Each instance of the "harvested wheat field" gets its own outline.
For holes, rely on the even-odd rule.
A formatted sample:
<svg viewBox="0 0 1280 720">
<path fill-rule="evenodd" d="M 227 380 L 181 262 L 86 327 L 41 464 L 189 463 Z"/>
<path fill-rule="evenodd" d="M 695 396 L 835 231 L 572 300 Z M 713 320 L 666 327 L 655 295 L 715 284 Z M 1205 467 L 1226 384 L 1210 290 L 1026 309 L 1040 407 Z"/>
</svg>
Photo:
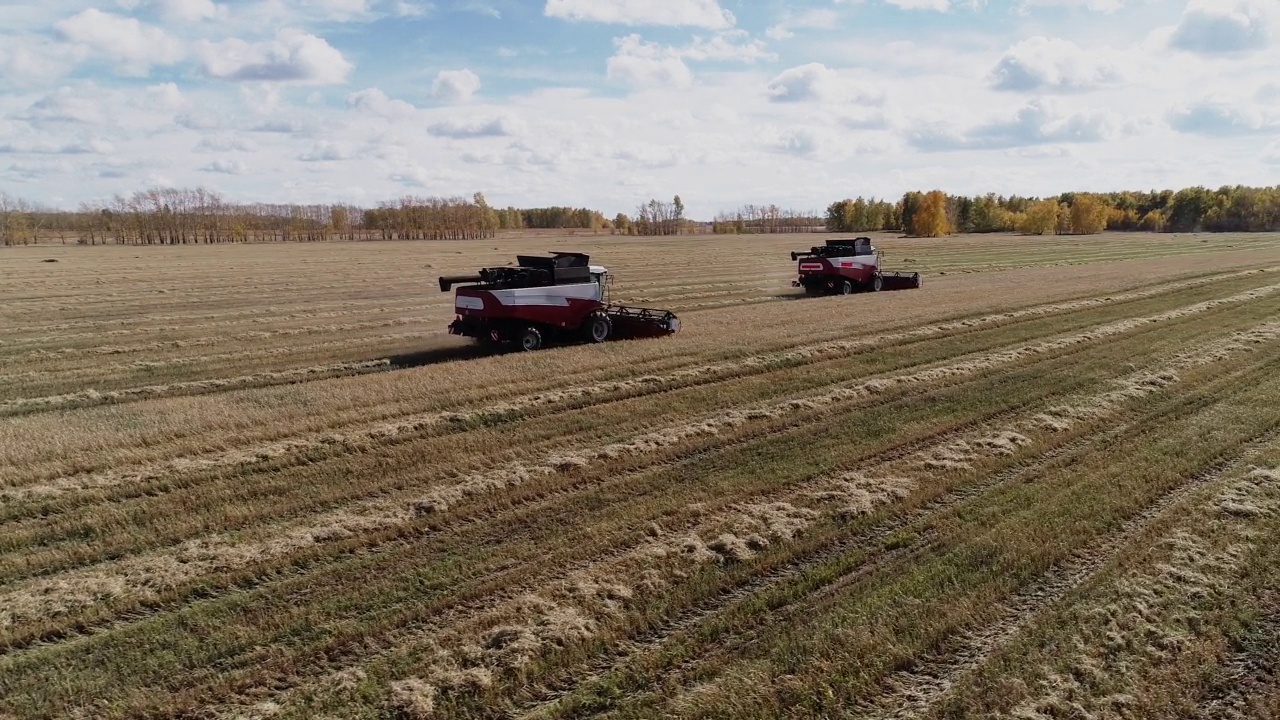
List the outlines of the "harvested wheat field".
<svg viewBox="0 0 1280 720">
<path fill-rule="evenodd" d="M 0 252 L 0 718 L 1006 718 L 1277 717 L 1280 700 L 1280 235 L 959 236 L 941 240 L 878 239 L 889 268 L 923 272 L 923 289 L 810 299 L 794 288 L 789 252 L 822 242 L 823 236 L 634 238 L 521 234 L 484 241 L 168 247 L 33 247 Z M 615 273 L 614 300 L 675 310 L 683 327 L 672 337 L 488 355 L 445 333 L 453 302 L 434 280 L 546 250 L 584 250 Z"/>
</svg>

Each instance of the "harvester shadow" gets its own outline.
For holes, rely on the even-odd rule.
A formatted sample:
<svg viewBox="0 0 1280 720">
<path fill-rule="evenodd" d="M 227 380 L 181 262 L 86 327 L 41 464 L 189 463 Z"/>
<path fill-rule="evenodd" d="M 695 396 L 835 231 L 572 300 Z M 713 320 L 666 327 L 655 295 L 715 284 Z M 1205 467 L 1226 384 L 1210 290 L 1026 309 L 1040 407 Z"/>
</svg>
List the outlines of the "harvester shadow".
<svg viewBox="0 0 1280 720">
<path fill-rule="evenodd" d="M 413 368 L 455 361 L 475 359 L 495 354 L 493 350 L 477 346 L 450 346 L 388 356 L 384 358 L 391 367 L 399 369 Z"/>
</svg>

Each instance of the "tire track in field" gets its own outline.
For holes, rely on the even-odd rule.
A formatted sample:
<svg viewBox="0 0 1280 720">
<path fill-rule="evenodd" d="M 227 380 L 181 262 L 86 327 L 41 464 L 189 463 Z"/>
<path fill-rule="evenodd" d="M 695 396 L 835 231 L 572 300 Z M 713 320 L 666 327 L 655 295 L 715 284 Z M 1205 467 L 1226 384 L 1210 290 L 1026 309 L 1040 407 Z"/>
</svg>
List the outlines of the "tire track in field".
<svg viewBox="0 0 1280 720">
<path fill-rule="evenodd" d="M 38 579 L 39 590 L 30 593 L 27 582 L 0 595 L 0 607 L 8 606 L 7 625 L 11 625 L 16 616 L 39 616 L 39 610 L 24 610 L 30 603 L 65 603 L 70 598 L 80 596 L 79 605 L 97 601 L 105 593 L 125 591 L 122 581 L 146 588 L 160 572 L 143 561 L 161 563 L 174 575 L 198 577 L 205 566 L 225 568 L 227 563 L 243 564 L 350 535 L 368 533 L 428 514 L 438 516 L 448 510 L 439 496 L 429 498 L 430 508 L 421 508 L 412 498 L 373 501 L 306 518 L 306 522 L 287 528 L 283 539 L 278 536 L 255 542 L 250 546 L 232 544 L 220 549 L 206 537 L 184 542 L 175 550 L 172 546 L 110 563 L 124 568 L 94 580 L 76 576 L 94 573 L 99 564 Z M 707 419 L 641 435 L 629 444 L 634 453 L 649 455 L 687 440 L 720 434 L 708 432 Z M 715 441 L 691 453 L 683 453 L 669 460 L 646 463 L 629 471 L 629 475 L 669 464 L 691 462 L 736 447 L 792 431 L 786 426 L 722 442 Z M 492 491 L 515 486 L 531 477 L 521 464 L 466 478 L 470 491 L 481 485 Z M 549 464 L 535 467 L 536 471 L 549 475 L 585 466 L 580 459 L 553 453 L 544 458 Z M 884 401 L 872 395 L 862 396 L 872 401 L 869 406 L 914 399 L 953 386 L 949 385 L 926 386 L 920 382 L 905 395 Z M 768 419 L 767 413 L 754 418 L 752 411 L 742 411 L 717 426 L 734 430 L 750 419 Z M 602 462 L 627 443 L 615 443 L 598 449 L 594 460 Z M 785 401 L 777 404 L 789 414 L 815 409 L 808 404 Z M 541 495 L 539 504 L 582 490 L 580 483 L 552 495 Z M 459 501 L 455 491 L 450 493 L 450 500 Z"/>
<path fill-rule="evenodd" d="M 518 586 L 503 586 L 502 592 L 483 596 L 477 602 L 455 606 L 438 615 L 434 614 L 429 625 L 406 631 L 400 629 L 379 640 L 371 653 L 368 638 L 361 643 L 365 653 L 359 657 L 358 664 L 365 664 L 408 646 L 432 639 L 454 627 L 485 614 L 499 612 L 503 605 L 522 601 L 554 585 L 573 583 L 576 577 L 586 574 L 597 575 L 601 567 L 639 556 L 655 543 L 645 540 L 638 544 L 621 546 L 606 553 L 561 566 L 558 572 Z M 1014 409 L 986 415 L 936 433 L 932 433 L 865 456 L 866 461 L 884 462 L 910 454 L 986 423 L 1013 416 L 1021 411 Z M 287 697 L 307 689 L 330 686 L 333 681 L 352 671 L 355 665 L 345 665 L 295 688 L 280 688 L 277 682 L 272 685 L 279 694 L 272 703 L 285 702 Z M 698 517 L 690 517 L 683 524 L 663 526 L 663 536 L 680 536 L 695 532 L 697 523 L 707 521 Z M 733 512 L 733 508 L 745 504 L 760 506 L 769 504 L 768 493 L 740 499 L 715 518 L 716 522 L 725 521 L 725 515 Z"/>
<path fill-rule="evenodd" d="M 724 448 L 710 448 L 710 450 L 702 452 L 698 455 L 706 455 L 710 452 L 721 450 Z M 752 438 L 747 442 L 753 442 L 759 438 Z M 545 497 L 544 495 L 540 497 Z M 574 488 L 569 488 L 572 489 Z"/>
<path fill-rule="evenodd" d="M 1169 384 L 1152 385 L 1142 381 L 1142 376 L 1159 377 L 1168 371 L 1135 374 L 1118 389 L 1075 404 L 1087 412 L 1066 414 L 1096 422 L 1099 426 L 1087 434 L 1002 470 L 996 474 L 948 492 L 917 509 L 793 560 L 732 590 L 710 598 L 670 619 L 641 637 L 611 649 L 607 656 L 596 662 L 591 673 L 568 678 L 561 687 L 521 706 L 516 716 L 526 718 L 536 717 L 551 709 L 564 697 L 590 683 L 604 678 L 639 656 L 656 649 L 675 636 L 687 632 L 737 603 L 746 601 L 761 592 L 799 578 L 810 568 L 824 564 L 861 547 L 882 546 L 894 533 L 1002 487 L 1036 476 L 1051 467 L 1067 465 L 1096 445 L 1144 428 L 1162 425 L 1169 420 L 1168 412 L 1156 411 L 1136 420 L 1113 427 L 1102 427 L 1116 401 L 1134 397 L 1133 388 L 1145 395 L 1164 390 Z M 910 548 L 880 550 L 853 570 L 807 594 L 805 604 L 833 594 L 891 562 L 910 553 Z M 711 654 L 730 652 L 728 641 L 684 660 L 676 672 L 687 672 Z M 798 613 L 800 604 L 797 600 L 784 609 L 775 609 L 768 614 L 775 621 L 784 621 Z M 1224 359 L 1211 343 L 1204 350 L 1203 357 L 1212 362 Z M 1065 429 L 1061 425 L 1045 424 L 1052 434 Z M 1222 384 L 1221 378 L 1206 380 L 1207 387 Z M 1213 393 L 1202 391 L 1206 397 Z"/>
<path fill-rule="evenodd" d="M 1240 469 L 1275 442 L 1278 432 L 1274 428 L 1248 442 L 1229 458 L 1222 459 L 1168 491 L 1097 544 L 1077 552 L 1001 605 L 999 616 L 990 624 L 963 634 L 955 643 L 959 647 L 947 656 L 924 660 L 915 671 L 901 672 L 887 681 L 888 694 L 860 711 L 875 713 L 867 717 L 883 720 L 920 717 L 945 696 L 956 683 L 979 669 L 1002 647 L 1027 629 L 1074 589 L 1091 581 L 1124 550 L 1128 548 L 1163 516 L 1202 488 L 1216 483 Z"/>
<path fill-rule="evenodd" d="M 501 577 L 507 575 L 511 571 L 501 571 L 484 577 L 491 590 L 486 594 L 480 595 L 475 602 L 461 604 L 442 613 L 431 613 L 434 626 L 466 613 L 473 613 L 481 611 L 503 601 L 510 601 L 522 593 L 530 592 L 550 580 L 542 580 L 520 586 L 513 586 L 506 582 L 501 581 Z M 593 557 L 570 565 L 557 562 L 547 566 L 549 568 L 561 567 L 559 578 L 567 573 L 584 570 L 608 558 Z M 935 433 L 909 442 L 911 447 L 915 447 L 941 436 L 945 433 Z M 896 447 L 875 454 L 874 457 L 887 457 L 894 452 L 904 452 L 906 448 Z M 371 640 L 361 637 L 351 641 L 363 649 L 370 647 Z M 626 553 L 627 548 L 622 548 L 609 556 Z M 201 598 L 214 597 L 217 593 L 210 595 L 202 592 Z M 970 423 L 966 423 L 965 427 L 981 422 L 981 418 Z M 286 674 L 291 677 L 297 672 L 296 668 Z M 480 581 L 476 580 L 468 580 L 468 585 Z M 139 619 L 131 614 L 129 621 Z M 397 632 L 401 629 L 399 625 L 394 625 Z"/>
<path fill-rule="evenodd" d="M 105 392 L 91 390 L 60 395 L 11 399 L 0 403 L 0 416 L 77 406 L 200 393 L 216 390 L 298 382 L 302 379 L 318 379 L 339 374 L 353 365 L 361 365 L 366 363 L 340 363 L 332 365 L 293 369 L 272 373 L 137 387 Z M 1077 308 L 1091 307 L 1113 303 L 1143 299 L 1224 280 L 1274 272 L 1278 267 L 1269 267 L 1220 274 L 1165 284 L 1126 293 L 1119 293 L 1044 306 L 1050 308 L 1075 304 Z M 390 366 L 387 360 L 367 362 L 381 363 L 381 367 Z"/>
<path fill-rule="evenodd" d="M 267 313 L 263 316 L 233 317 L 214 322 L 196 322 L 180 325 L 155 325 L 77 332 L 58 335 L 56 330 L 48 330 L 21 328 L 9 331 L 15 333 L 38 333 L 35 337 L 9 337 L 0 346 L 6 349 L 31 345 L 38 345 L 92 338 L 108 338 L 161 333 L 214 329 L 232 329 L 242 325 L 256 326 L 273 325 L 298 321 L 312 321 L 345 318 L 360 315 L 384 316 L 392 314 L 400 316 L 438 307 L 438 302 L 425 305 L 381 306 L 358 310 L 303 312 L 296 311 L 285 314 Z M 149 317 L 143 316 L 133 322 L 172 322 L 170 318 Z"/>
<path fill-rule="evenodd" d="M 375 500 L 308 517 L 304 522 L 291 524 L 266 539 L 243 542 L 232 536 L 207 536 L 111 562 L 94 564 L 22 584 L 2 595 L 8 608 L 6 625 L 15 625 L 15 618 L 38 616 L 40 606 L 82 606 L 100 596 L 145 593 L 158 576 L 181 585 L 216 569 L 243 566 L 293 553 L 328 539 L 378 531 L 412 521 L 418 515 L 444 513 L 454 505 L 477 496 L 516 487 L 538 477 L 552 476 L 570 469 L 605 463 L 619 456 L 650 455 L 699 437 L 736 429 L 752 420 L 782 417 L 873 397 L 897 385 L 926 385 L 943 380 L 970 377 L 990 369 L 1123 333 L 1154 321 L 1190 315 L 1221 304 L 1221 298 L 1145 317 L 1109 323 L 1085 332 L 995 352 L 982 353 L 961 362 L 857 383 L 806 398 L 785 400 L 732 411 L 592 449 L 581 449 L 576 455 L 550 454 L 538 464 L 513 463 L 465 478 L 412 501 L 401 498 Z"/>
<path fill-rule="evenodd" d="M 1280 592 L 1275 588 L 1265 588 L 1259 603 L 1259 622 L 1256 633 L 1260 637 L 1249 647 L 1236 650 L 1219 669 L 1211 693 L 1201 700 L 1193 716 L 1198 720 L 1249 720 L 1260 716 L 1265 709 L 1251 706 L 1251 702 L 1276 702 L 1276 697 L 1280 692 L 1280 663 L 1275 654 L 1275 648 L 1280 647 Z"/>
<path fill-rule="evenodd" d="M 45 411 L 96 404 L 102 404 L 160 397 L 195 394 L 268 385 L 285 384 L 381 370 L 392 367 L 391 360 L 385 359 L 355 362 L 342 362 L 232 377 L 143 386 L 117 390 L 100 392 L 91 389 L 69 394 L 9 400 L 0 403 L 0 417 L 16 415 L 36 411 Z"/>
<path fill-rule="evenodd" d="M 783 367 L 798 366 L 901 344 L 965 332 L 1015 321 L 1083 310 L 1115 303 L 1146 299 L 1164 293 L 1164 286 L 1129 293 L 1050 304 L 967 319 L 931 324 L 908 330 L 853 340 L 832 340 L 739 359 L 696 366 L 619 381 L 602 381 L 531 394 L 469 412 L 441 411 L 403 415 L 341 432 L 337 430 L 213 453 L 182 457 L 159 463 L 66 476 L 27 486 L 0 487 L 0 496 L 17 500 L 42 496 L 54 496 L 81 490 L 106 488 L 125 483 L 140 483 L 179 477 L 193 471 L 234 468 L 292 455 L 297 456 L 322 448 L 340 452 L 367 445 L 419 437 L 443 426 L 456 426 L 537 412 L 540 408 L 575 407 L 594 398 L 620 395 L 627 399 L 671 390 L 750 376 Z M 1214 276 L 1176 284 L 1169 292 L 1203 285 L 1220 279 Z M 56 400 L 74 401 L 76 396 L 56 396 Z M 169 386 L 152 386 L 157 394 Z M 9 403 L 0 403 L 1 416 Z M 1229 276 L 1249 276 L 1253 271 Z"/>
</svg>

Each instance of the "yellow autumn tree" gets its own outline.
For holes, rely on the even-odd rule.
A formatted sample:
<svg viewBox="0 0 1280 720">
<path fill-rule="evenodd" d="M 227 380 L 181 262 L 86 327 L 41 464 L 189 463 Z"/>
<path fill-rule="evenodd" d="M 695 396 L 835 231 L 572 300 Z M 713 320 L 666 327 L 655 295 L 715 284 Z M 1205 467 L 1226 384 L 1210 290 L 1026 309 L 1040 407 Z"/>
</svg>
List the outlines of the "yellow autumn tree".
<svg viewBox="0 0 1280 720">
<path fill-rule="evenodd" d="M 908 231 L 910 235 L 917 237 L 939 237 L 950 235 L 953 231 L 952 225 L 948 213 L 946 194 L 939 190 L 928 192 L 919 202 L 919 205 L 912 214 Z"/>
<path fill-rule="evenodd" d="M 1053 234 L 1058 227 L 1059 215 L 1059 203 L 1055 200 L 1045 200 L 1031 205 L 1026 211 L 1018 229 L 1023 233 L 1036 235 Z"/>
<path fill-rule="evenodd" d="M 1098 234 L 1105 230 L 1111 209 L 1105 201 L 1097 196 L 1085 194 L 1077 194 L 1070 209 L 1072 232 L 1076 234 Z"/>
</svg>

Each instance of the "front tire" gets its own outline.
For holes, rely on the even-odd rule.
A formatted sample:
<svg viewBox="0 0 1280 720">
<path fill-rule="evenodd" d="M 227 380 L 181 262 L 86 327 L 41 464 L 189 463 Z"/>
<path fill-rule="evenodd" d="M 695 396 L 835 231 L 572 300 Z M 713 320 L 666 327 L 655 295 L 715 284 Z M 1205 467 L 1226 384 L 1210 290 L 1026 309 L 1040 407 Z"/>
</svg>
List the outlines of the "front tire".
<svg viewBox="0 0 1280 720">
<path fill-rule="evenodd" d="M 527 327 L 520 333 L 519 340 L 520 347 L 524 351 L 534 351 L 540 349 L 543 344 L 542 334 L 535 328 L 531 327 Z"/>
<path fill-rule="evenodd" d="M 586 336 L 589 341 L 595 343 L 600 343 L 605 341 L 611 333 L 611 321 L 606 315 L 600 314 L 589 318 L 586 324 Z"/>
<path fill-rule="evenodd" d="M 849 280 L 843 280 L 839 288 L 840 295 L 848 295 L 853 293 L 854 289 L 853 283 Z"/>
<path fill-rule="evenodd" d="M 883 285 L 883 279 L 881 275 L 875 274 L 873 277 L 871 284 L 871 289 L 873 292 L 877 292 L 881 290 Z"/>
</svg>

